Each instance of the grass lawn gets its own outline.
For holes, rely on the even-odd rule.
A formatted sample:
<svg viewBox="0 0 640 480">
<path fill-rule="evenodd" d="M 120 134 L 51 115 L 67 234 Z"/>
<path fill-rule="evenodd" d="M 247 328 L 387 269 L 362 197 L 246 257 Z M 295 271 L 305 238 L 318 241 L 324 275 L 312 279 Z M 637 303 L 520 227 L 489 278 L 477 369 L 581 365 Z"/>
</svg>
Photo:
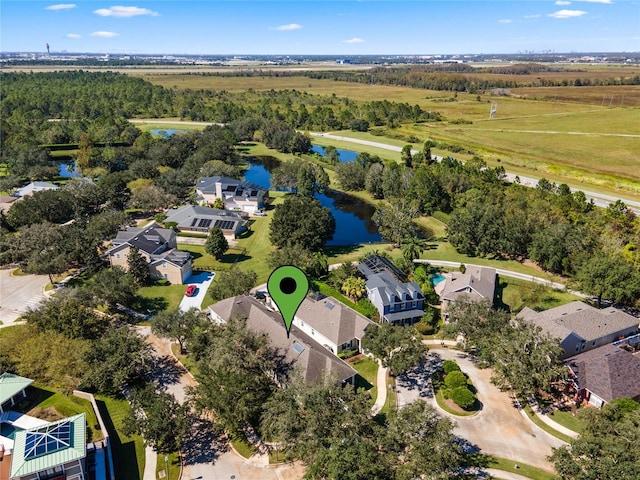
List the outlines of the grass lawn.
<svg viewBox="0 0 640 480">
<path fill-rule="evenodd" d="M 199 374 L 199 370 L 196 361 L 192 357 L 188 355 L 184 355 L 179 352 L 180 347 L 177 343 L 172 343 L 171 346 L 172 351 L 176 356 L 179 360 L 190 373 L 195 376 Z"/>
<path fill-rule="evenodd" d="M 414 221 L 423 232 L 426 238 L 428 238 L 442 241 L 446 236 L 446 224 L 439 220 L 433 217 L 429 216 L 429 217 L 422 216 L 414 220 Z"/>
<path fill-rule="evenodd" d="M 244 436 L 239 435 L 231 438 L 231 443 L 238 453 L 245 458 L 249 458 L 256 452 L 256 448 L 248 442 Z"/>
<path fill-rule="evenodd" d="M 395 378 L 387 375 L 386 381 L 387 389 L 387 398 L 385 404 L 379 413 L 383 414 L 387 414 L 391 411 L 396 410 L 397 406 L 397 398 L 395 388 L 393 388 L 395 384 Z"/>
<path fill-rule="evenodd" d="M 511 312 L 516 313 L 526 306 L 537 311 L 547 310 L 573 301 L 582 299 L 569 293 L 524 280 L 501 276 L 497 283 L 496 293 L 498 302 L 508 306 Z"/>
<path fill-rule="evenodd" d="M 358 377 L 356 377 L 356 387 L 363 388 L 369 392 L 371 396 L 371 403 L 373 404 L 377 397 L 377 380 L 378 363 L 367 357 L 363 356 L 363 357 L 355 361 L 349 363 L 349 365 L 355 369 L 358 373 Z"/>
<path fill-rule="evenodd" d="M 311 139 L 313 144 L 321 146 L 333 146 L 339 149 L 354 151 L 359 153 L 366 152 L 372 155 L 376 155 L 383 159 L 399 162 L 400 160 L 400 152 L 378 147 L 368 145 L 364 145 L 352 142 L 323 137 L 313 136 Z M 390 144 L 391 140 L 386 138 L 371 136 L 373 139 L 378 138 L 378 143 Z M 336 132 L 336 135 L 343 136 L 344 132 Z M 404 142 L 399 146 L 404 146 L 408 142 Z M 348 132 L 352 134 L 356 132 Z"/>
<path fill-rule="evenodd" d="M 57 390 L 43 386 L 33 386 L 32 390 L 37 396 L 34 402 L 35 406 L 25 413 L 32 416 L 39 417 L 46 416 L 45 410 L 52 408 L 62 417 L 67 417 L 83 413 L 86 415 L 87 430 L 88 441 L 98 441 L 103 437 L 94 411 L 89 401 L 80 398 L 72 395 L 68 396 L 58 392 Z"/>
<path fill-rule="evenodd" d="M 96 396 L 96 401 L 111 439 L 116 473 L 116 478 L 129 479 L 142 479 L 145 465 L 145 449 L 142 437 L 136 434 L 130 437 L 126 436 L 122 433 L 123 422 L 129 411 L 129 406 L 127 401 L 104 396 Z"/>
<path fill-rule="evenodd" d="M 531 408 L 527 403 L 524 407 L 524 409 L 530 419 L 538 426 L 543 430 L 552 435 L 567 443 L 569 443 L 574 439 L 556 430 L 549 426 L 537 417 Z"/>
<path fill-rule="evenodd" d="M 168 470 L 169 468 L 168 476 L 165 476 L 165 479 L 170 480 L 179 480 L 180 477 L 181 467 L 179 452 L 173 452 L 166 455 L 168 458 Z M 167 461 L 165 463 L 165 454 L 158 454 L 158 458 L 156 466 L 156 478 L 160 478 L 159 476 L 159 472 L 166 472 Z"/>
<path fill-rule="evenodd" d="M 145 300 L 143 307 L 147 309 L 158 311 L 163 310 L 168 310 L 177 309 L 184 295 L 186 289 L 186 285 L 167 285 L 165 286 L 157 285 L 143 287 L 138 290 L 137 294 Z"/>
<path fill-rule="evenodd" d="M 559 477 L 549 472 L 533 466 L 512 460 L 503 458 L 490 456 L 488 459 L 488 467 L 517 474 L 534 480 L 558 480 Z"/>
<path fill-rule="evenodd" d="M 354 303 L 335 289 L 329 285 L 323 282 L 319 281 L 313 281 L 313 287 L 318 289 L 322 293 L 328 296 L 332 296 L 349 307 L 360 313 L 365 316 L 367 316 L 367 310 L 363 308 L 359 305 Z"/>
<path fill-rule="evenodd" d="M 558 410 L 554 410 L 553 413 L 546 415 L 551 419 L 561 425 L 574 431 L 581 434 L 584 430 L 584 425 L 582 420 L 570 412 L 562 411 Z"/>
</svg>

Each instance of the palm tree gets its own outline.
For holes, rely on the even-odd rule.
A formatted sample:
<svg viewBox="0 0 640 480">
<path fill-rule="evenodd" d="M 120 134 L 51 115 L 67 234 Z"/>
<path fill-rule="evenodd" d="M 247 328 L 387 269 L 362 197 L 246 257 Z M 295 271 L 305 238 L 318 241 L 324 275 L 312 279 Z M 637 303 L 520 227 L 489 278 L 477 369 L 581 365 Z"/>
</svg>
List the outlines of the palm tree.
<svg viewBox="0 0 640 480">
<path fill-rule="evenodd" d="M 351 276 L 345 280 L 341 288 L 342 292 L 344 293 L 356 303 L 359 299 L 363 297 L 366 291 L 366 283 L 364 279 L 355 276 Z"/>
<path fill-rule="evenodd" d="M 421 239 L 411 236 L 413 237 L 406 237 L 403 241 L 402 251 L 403 257 L 407 262 L 412 262 L 416 259 L 420 257 L 424 249 L 423 241 Z"/>
</svg>

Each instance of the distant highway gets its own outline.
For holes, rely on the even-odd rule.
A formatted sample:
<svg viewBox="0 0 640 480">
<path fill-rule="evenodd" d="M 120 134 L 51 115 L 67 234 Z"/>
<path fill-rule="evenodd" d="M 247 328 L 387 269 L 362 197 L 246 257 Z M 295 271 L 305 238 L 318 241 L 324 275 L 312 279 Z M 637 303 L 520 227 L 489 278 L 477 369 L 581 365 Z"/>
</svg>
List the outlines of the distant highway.
<svg viewBox="0 0 640 480">
<path fill-rule="evenodd" d="M 587 201 L 593 200 L 595 205 L 605 208 L 616 201 L 621 199 L 627 206 L 627 207 L 637 215 L 640 215 L 640 202 L 627 198 L 618 197 L 601 193 L 588 191 L 581 188 L 576 188 L 571 187 L 572 192 L 580 190 L 585 194 Z M 382 143 L 336 135 L 331 133 L 315 132 L 310 132 L 311 137 L 319 137 L 342 141 L 384 149 L 397 152 L 402 152 L 402 147 L 395 146 Z M 144 119 L 130 119 L 129 122 L 143 124 L 148 123 L 174 125 L 178 124 L 204 126 L 215 124 L 211 122 L 174 121 L 166 120 Z M 533 188 L 535 188 L 540 178 L 529 177 L 513 173 L 506 172 L 506 180 L 514 183 L 516 175 L 519 179 L 521 185 Z M 433 155 L 434 159 L 441 161 L 443 157 Z M 412 154 L 418 153 L 418 150 L 412 150 Z"/>
</svg>

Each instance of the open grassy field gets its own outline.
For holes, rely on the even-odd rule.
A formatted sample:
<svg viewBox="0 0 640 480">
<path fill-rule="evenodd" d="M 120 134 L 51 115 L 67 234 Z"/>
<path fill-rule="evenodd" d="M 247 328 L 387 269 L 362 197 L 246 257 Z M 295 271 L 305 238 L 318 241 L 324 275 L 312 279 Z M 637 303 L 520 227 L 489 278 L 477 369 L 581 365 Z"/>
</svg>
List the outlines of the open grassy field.
<svg viewBox="0 0 640 480">
<path fill-rule="evenodd" d="M 294 89 L 320 95 L 334 95 L 360 101 L 383 99 L 420 105 L 424 109 L 439 112 L 446 121 L 405 125 L 392 133 L 416 136 L 422 140 L 429 138 L 451 144 L 457 144 L 481 154 L 491 166 L 502 165 L 508 170 L 521 175 L 544 176 L 556 182 L 611 194 L 624 194 L 633 198 L 640 198 L 640 141 L 636 128 L 640 121 L 640 109 L 630 107 L 640 105 L 640 86 L 582 87 L 524 87 L 512 90 L 513 97 L 495 97 L 471 94 L 424 90 L 406 87 L 371 85 L 303 77 L 229 77 L 155 73 L 142 75 L 148 80 L 174 89 L 207 88 L 237 92 L 249 90 Z M 637 75 L 637 67 L 580 65 L 573 71 L 535 73 L 529 80 L 526 76 L 516 76 L 518 81 L 532 81 L 539 77 L 552 79 L 601 78 Z M 351 144 L 315 138 L 317 144 L 354 149 Z M 408 142 L 371 135 L 370 140 L 401 146 Z M 491 102 L 498 104 L 496 119 L 488 120 Z M 369 147 L 365 150 L 394 160 L 396 154 L 379 152 Z M 447 155 L 452 153 L 435 149 L 434 154 Z M 457 159 L 466 160 L 466 155 L 454 154 Z M 461 119 L 472 124 L 451 123 Z M 340 132 L 345 135 L 361 135 L 354 132 Z"/>
</svg>

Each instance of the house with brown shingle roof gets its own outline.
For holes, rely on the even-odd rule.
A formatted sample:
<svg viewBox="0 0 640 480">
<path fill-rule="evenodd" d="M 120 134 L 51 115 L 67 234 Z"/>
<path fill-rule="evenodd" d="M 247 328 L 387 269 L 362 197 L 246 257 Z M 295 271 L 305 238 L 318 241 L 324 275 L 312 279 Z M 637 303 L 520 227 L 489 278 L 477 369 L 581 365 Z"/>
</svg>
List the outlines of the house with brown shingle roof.
<svg viewBox="0 0 640 480">
<path fill-rule="evenodd" d="M 572 357 L 567 360 L 566 364 L 574 376 L 574 382 L 581 399 L 599 408 L 606 402 L 625 397 L 640 401 L 640 344 L 636 343 L 616 342 L 616 343 L 603 346 Z"/>
<path fill-rule="evenodd" d="M 332 297 L 327 297 L 321 294 L 314 294 L 313 296 L 305 298 L 295 314 L 293 324 L 326 348 L 336 355 L 345 350 L 356 350 L 362 353 L 361 342 L 367 329 L 375 323 Z"/>
<path fill-rule="evenodd" d="M 292 326 L 288 337 L 281 315 L 268 309 L 265 304 L 250 296 L 237 296 L 222 300 L 208 307 L 208 315 L 214 322 L 226 322 L 230 319 L 237 317 L 246 318 L 247 328 L 256 333 L 266 335 L 271 346 L 277 350 L 286 363 L 297 369 L 306 383 L 316 384 L 322 382 L 326 376 L 335 377 L 340 383 L 352 383 L 357 373 L 353 368 L 295 325 Z"/>
<path fill-rule="evenodd" d="M 463 297 L 471 301 L 478 302 L 483 300 L 487 300 L 492 304 L 494 300 L 496 279 L 496 269 L 470 265 L 466 267 L 465 272 L 451 272 L 444 275 L 445 279 L 434 287 L 435 292 L 439 295 L 442 306 L 442 315 L 447 318 L 447 310 L 450 304 Z"/>
<path fill-rule="evenodd" d="M 580 301 L 575 301 L 540 313 L 526 307 L 517 316 L 528 322 L 541 327 L 543 331 L 558 339 L 561 346 L 564 350 L 564 358 L 591 350 L 637 333 L 640 321 L 639 319 L 618 309 L 611 307 L 600 310 Z"/>
</svg>

